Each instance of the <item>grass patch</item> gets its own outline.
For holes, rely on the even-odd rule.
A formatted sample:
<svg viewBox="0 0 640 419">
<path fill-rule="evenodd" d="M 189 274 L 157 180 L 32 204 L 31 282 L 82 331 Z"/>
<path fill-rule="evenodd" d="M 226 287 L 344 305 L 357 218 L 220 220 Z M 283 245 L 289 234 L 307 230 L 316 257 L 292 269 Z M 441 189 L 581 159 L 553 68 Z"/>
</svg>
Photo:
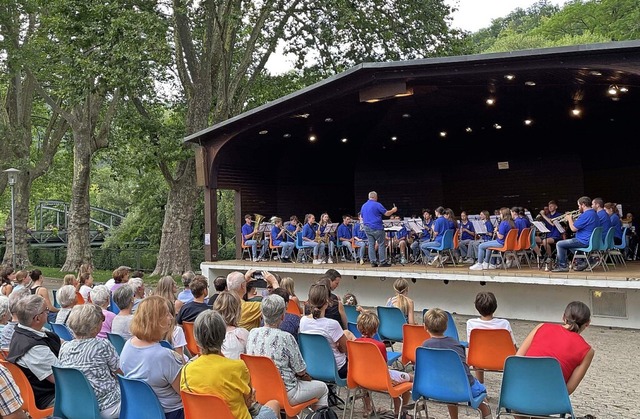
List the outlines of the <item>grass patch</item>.
<svg viewBox="0 0 640 419">
<path fill-rule="evenodd" d="M 42 273 L 44 277 L 62 280 L 66 274 L 76 274 L 76 272 L 62 272 L 59 268 L 36 266 L 31 266 L 27 270 L 39 269 Z M 93 275 L 94 283 L 98 284 L 102 283 L 103 284 L 107 281 L 112 278 L 113 271 L 101 270 L 94 270 Z M 146 285 L 155 286 L 161 277 L 159 276 L 148 276 L 146 275 L 142 278 Z M 175 275 L 174 278 L 180 287 L 181 284 L 181 275 Z"/>
</svg>

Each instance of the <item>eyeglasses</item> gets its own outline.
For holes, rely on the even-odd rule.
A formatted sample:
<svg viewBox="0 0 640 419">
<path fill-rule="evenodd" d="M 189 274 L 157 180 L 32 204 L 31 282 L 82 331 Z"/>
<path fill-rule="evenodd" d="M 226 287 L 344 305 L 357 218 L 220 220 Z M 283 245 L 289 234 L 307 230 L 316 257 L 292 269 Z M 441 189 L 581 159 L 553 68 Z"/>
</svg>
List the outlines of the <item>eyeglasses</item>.
<svg viewBox="0 0 640 419">
<path fill-rule="evenodd" d="M 35 316 L 33 317 L 35 318 L 45 313 L 48 313 L 49 311 L 49 309 L 45 307 L 45 309 L 41 312 L 39 313 Z"/>
</svg>

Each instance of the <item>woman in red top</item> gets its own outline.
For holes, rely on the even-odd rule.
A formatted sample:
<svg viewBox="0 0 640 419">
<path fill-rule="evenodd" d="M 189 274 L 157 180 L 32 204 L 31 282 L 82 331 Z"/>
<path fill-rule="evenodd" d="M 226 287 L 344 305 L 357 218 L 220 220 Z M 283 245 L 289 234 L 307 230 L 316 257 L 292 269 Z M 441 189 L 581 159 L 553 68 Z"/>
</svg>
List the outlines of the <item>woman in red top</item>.
<svg viewBox="0 0 640 419">
<path fill-rule="evenodd" d="M 559 361 L 569 394 L 573 393 L 585 375 L 592 361 L 595 351 L 584 339 L 580 334 L 590 323 L 590 310 L 587 305 L 579 301 L 575 301 L 568 304 L 563 315 L 563 324 L 544 323 L 537 326 L 527 337 L 517 352 L 520 356 L 543 357 L 541 356 L 553 357 Z"/>
</svg>

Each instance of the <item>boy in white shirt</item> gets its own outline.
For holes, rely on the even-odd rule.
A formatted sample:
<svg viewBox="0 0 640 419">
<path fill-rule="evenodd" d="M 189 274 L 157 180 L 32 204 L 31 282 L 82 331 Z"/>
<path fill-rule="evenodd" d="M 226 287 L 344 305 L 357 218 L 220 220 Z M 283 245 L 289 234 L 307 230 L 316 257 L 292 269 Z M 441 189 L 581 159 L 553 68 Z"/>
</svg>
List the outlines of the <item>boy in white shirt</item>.
<svg viewBox="0 0 640 419">
<path fill-rule="evenodd" d="M 517 345 L 510 324 L 508 320 L 494 317 L 493 315 L 497 308 L 497 300 L 495 296 L 492 292 L 480 292 L 476 295 L 475 302 L 475 307 L 481 316 L 478 318 L 472 318 L 467 321 L 467 342 L 470 341 L 471 330 L 476 329 L 504 329 L 508 330 L 515 346 Z M 476 370 L 475 373 L 479 382 L 484 383 L 484 371 L 480 370 Z"/>
</svg>

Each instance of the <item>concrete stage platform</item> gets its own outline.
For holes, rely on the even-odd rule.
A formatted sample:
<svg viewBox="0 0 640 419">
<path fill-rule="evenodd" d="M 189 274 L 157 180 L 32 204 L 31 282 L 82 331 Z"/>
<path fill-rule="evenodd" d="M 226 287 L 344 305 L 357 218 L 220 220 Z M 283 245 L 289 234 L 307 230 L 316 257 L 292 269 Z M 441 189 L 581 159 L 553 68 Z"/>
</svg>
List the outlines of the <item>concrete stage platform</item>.
<svg viewBox="0 0 640 419">
<path fill-rule="evenodd" d="M 295 291 L 301 300 L 306 300 L 309 286 L 330 268 L 338 270 L 343 278 L 336 293 L 341 296 L 348 292 L 355 293 L 360 305 L 372 307 L 385 304 L 387 298 L 394 295 L 393 283 L 398 277 L 410 280 L 409 296 L 415 301 L 416 312 L 424 308 L 439 307 L 458 314 L 472 316 L 477 314 L 474 305 L 475 294 L 483 290 L 491 291 L 497 296 L 498 306 L 496 316 L 512 319 L 559 322 L 568 301 L 579 300 L 587 303 L 592 309 L 592 325 L 640 329 L 640 262 L 634 261 L 605 272 L 602 267 L 597 267 L 593 273 L 585 271 L 581 272 L 553 273 L 526 266 L 504 270 L 470 271 L 468 265 L 447 265 L 443 268 L 420 265 L 394 265 L 389 268 L 373 268 L 368 264 L 340 263 L 316 265 L 308 263 L 285 264 L 278 261 L 254 263 L 247 260 L 228 260 L 215 262 L 203 262 L 200 266 L 203 274 L 211 281 L 218 275 L 226 275 L 234 270 L 245 272 L 250 269 L 264 270 L 276 272 L 282 277 L 289 276 L 295 280 Z"/>
</svg>

